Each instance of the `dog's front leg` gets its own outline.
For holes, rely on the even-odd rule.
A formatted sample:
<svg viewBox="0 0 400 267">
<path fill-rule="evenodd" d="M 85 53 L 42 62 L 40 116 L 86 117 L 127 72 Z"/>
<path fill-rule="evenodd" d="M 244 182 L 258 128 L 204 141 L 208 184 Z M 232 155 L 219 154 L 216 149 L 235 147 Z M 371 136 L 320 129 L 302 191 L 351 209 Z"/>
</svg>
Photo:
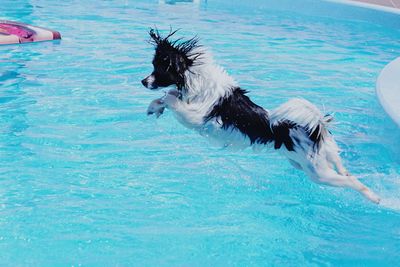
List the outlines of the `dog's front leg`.
<svg viewBox="0 0 400 267">
<path fill-rule="evenodd" d="M 178 100 L 179 92 L 176 90 L 170 90 L 165 96 L 154 100 L 151 102 L 147 110 L 147 115 L 150 115 L 155 114 L 157 118 L 162 115 L 166 107 L 170 108 L 174 107 L 177 100 Z"/>
<path fill-rule="evenodd" d="M 153 100 L 149 105 L 147 111 L 147 115 L 150 115 L 155 114 L 157 118 L 162 115 L 164 111 L 166 106 L 164 101 L 163 99 L 164 97 Z"/>
<path fill-rule="evenodd" d="M 170 109 L 175 109 L 176 106 L 179 100 L 179 95 L 180 93 L 175 89 L 170 89 L 167 94 L 163 97 L 163 101 L 164 101 L 166 107 Z"/>
</svg>

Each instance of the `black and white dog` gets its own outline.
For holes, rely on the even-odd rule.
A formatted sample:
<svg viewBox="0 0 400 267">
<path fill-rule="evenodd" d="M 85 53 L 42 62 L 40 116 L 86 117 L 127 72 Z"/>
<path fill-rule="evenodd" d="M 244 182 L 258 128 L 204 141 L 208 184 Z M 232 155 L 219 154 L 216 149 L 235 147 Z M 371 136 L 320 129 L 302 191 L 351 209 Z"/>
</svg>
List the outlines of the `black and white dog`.
<svg viewBox="0 0 400 267">
<path fill-rule="evenodd" d="M 333 186 L 354 188 L 374 203 L 380 203 L 380 198 L 356 178 L 348 173 L 341 161 L 338 147 L 327 127 L 332 117 L 323 115 L 314 105 L 303 99 L 291 99 L 276 109 L 271 111 L 266 110 L 252 102 L 246 94 L 245 90 L 241 89 L 235 80 L 227 74 L 225 70 L 214 62 L 209 52 L 198 44 L 198 39 L 194 38 L 184 41 L 180 39 L 173 41 L 169 39 L 176 31 L 163 38 L 158 31 L 151 29 L 149 33 L 151 38 L 151 42 L 155 47 L 155 53 L 152 63 L 155 69 L 149 76 L 142 80 L 142 84 L 146 87 L 153 90 L 163 87 L 174 86 L 164 97 L 153 100 L 148 109 L 148 114 L 155 114 L 158 118 L 166 108 L 170 109 L 181 123 L 188 128 L 197 130 L 200 134 L 222 142 L 223 146 L 255 147 L 270 146 L 279 151 L 288 158 L 290 163 L 296 168 L 302 170 L 315 182 Z"/>
</svg>

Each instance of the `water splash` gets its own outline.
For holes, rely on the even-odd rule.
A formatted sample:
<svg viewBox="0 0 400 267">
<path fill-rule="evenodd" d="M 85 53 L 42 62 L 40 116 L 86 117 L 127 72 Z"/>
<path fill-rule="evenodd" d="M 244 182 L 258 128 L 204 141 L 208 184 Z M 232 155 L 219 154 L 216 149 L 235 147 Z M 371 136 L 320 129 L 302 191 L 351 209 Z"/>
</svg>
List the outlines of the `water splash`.
<svg viewBox="0 0 400 267">
<path fill-rule="evenodd" d="M 391 210 L 400 211 L 400 198 L 398 197 L 392 197 L 388 198 L 382 198 L 380 204 L 383 207 Z"/>
</svg>

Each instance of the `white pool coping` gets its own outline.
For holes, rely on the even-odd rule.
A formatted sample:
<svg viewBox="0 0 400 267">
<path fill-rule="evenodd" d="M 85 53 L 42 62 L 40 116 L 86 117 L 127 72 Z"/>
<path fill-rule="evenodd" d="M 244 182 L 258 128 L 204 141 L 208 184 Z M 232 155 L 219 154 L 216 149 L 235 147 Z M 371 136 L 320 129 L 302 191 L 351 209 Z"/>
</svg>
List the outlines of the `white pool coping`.
<svg viewBox="0 0 400 267">
<path fill-rule="evenodd" d="M 366 8 L 390 13 L 399 14 L 400 16 L 400 9 L 399 9 L 392 7 L 385 6 L 374 4 L 364 2 L 348 0 L 327 0 L 325 1 L 339 3 L 349 5 Z"/>
<path fill-rule="evenodd" d="M 381 104 L 389 116 L 400 126 L 400 57 L 387 64 L 381 72 L 377 80 L 376 88 L 376 92 L 379 100 Z"/>
</svg>

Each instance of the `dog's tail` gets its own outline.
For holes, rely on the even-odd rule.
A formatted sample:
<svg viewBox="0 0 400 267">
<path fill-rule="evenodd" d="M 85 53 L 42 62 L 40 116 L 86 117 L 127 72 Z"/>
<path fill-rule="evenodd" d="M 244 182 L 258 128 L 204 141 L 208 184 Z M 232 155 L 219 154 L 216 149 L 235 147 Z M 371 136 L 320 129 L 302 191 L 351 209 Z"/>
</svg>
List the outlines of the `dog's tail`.
<svg viewBox="0 0 400 267">
<path fill-rule="evenodd" d="M 276 109 L 272 111 L 270 116 L 271 126 L 274 126 L 286 121 L 288 121 L 300 126 L 305 129 L 309 136 L 312 141 L 317 145 L 326 137 L 329 133 L 328 129 L 330 124 L 333 120 L 333 116 L 331 114 L 323 115 L 319 109 L 307 100 L 299 98 L 295 98 L 288 101 L 280 106 Z"/>
</svg>

